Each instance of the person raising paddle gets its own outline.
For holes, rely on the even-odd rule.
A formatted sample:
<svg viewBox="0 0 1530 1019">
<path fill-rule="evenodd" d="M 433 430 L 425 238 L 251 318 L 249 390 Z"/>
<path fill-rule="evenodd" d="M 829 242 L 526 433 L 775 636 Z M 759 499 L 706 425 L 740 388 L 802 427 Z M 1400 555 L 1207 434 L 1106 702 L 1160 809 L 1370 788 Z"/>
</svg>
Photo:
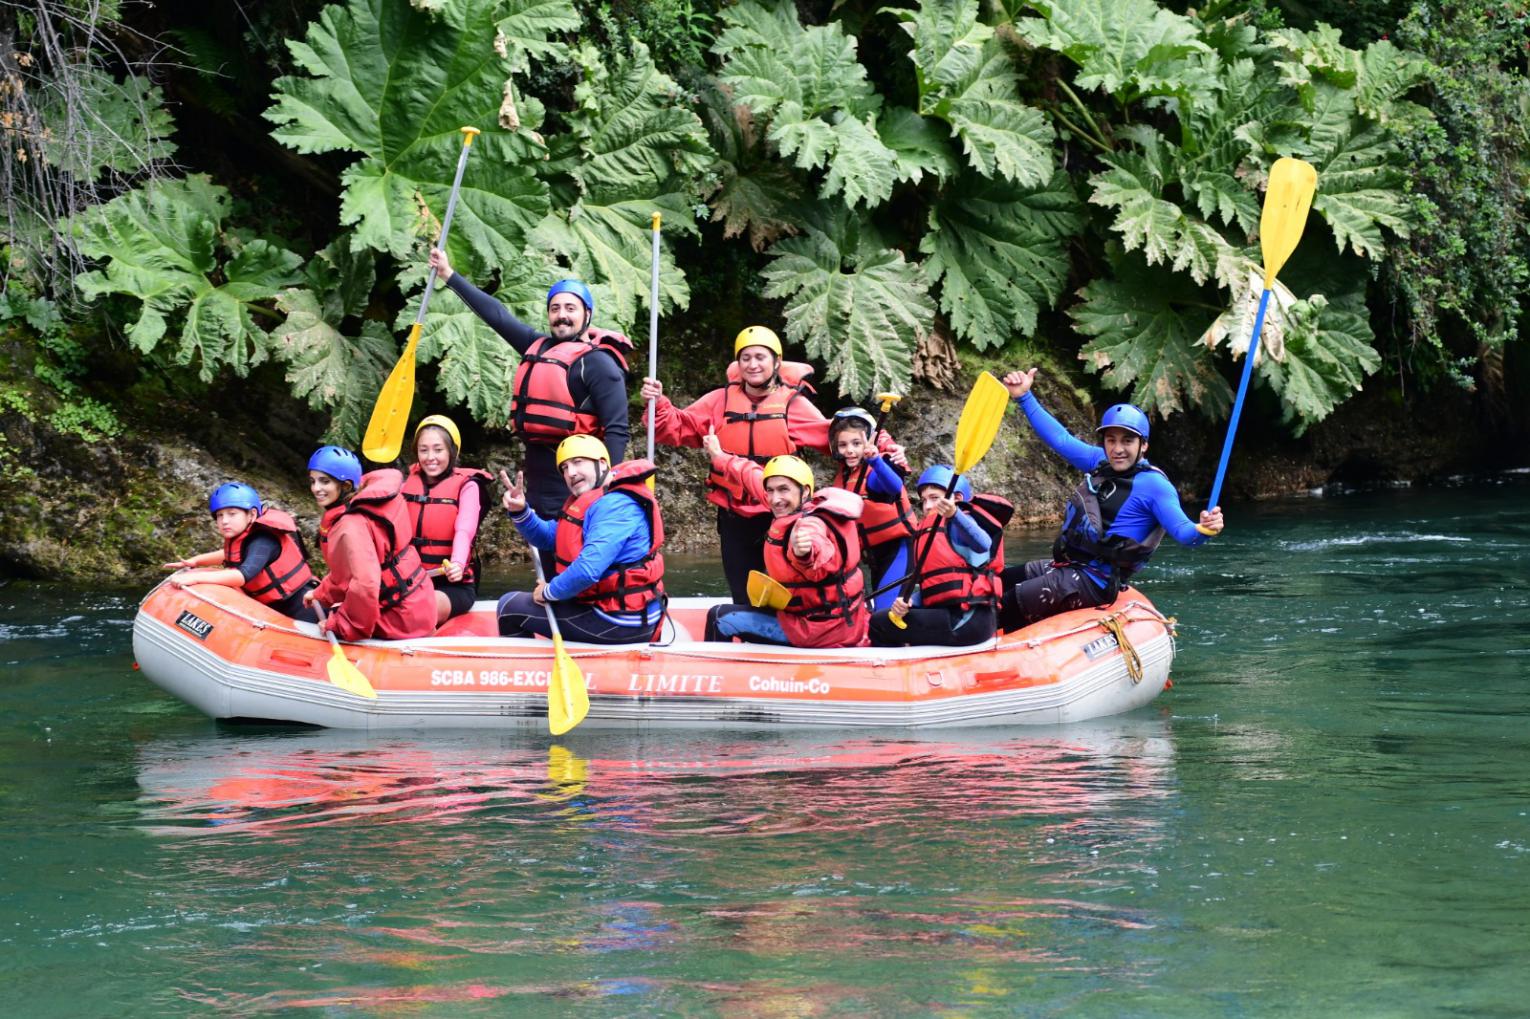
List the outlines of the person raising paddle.
<svg viewBox="0 0 1530 1019">
<path fill-rule="evenodd" d="M 554 518 L 568 494 L 556 462 L 555 451 L 562 439 L 575 434 L 590 434 L 606 443 L 610 464 L 622 461 L 630 438 L 627 383 L 628 361 L 633 345 L 625 335 L 592 327 L 596 301 L 584 282 L 567 278 L 553 284 L 546 297 L 548 332 L 544 334 L 518 319 L 500 302 L 454 272 L 445 253 L 437 247 L 429 255 L 429 267 L 485 322 L 522 356 L 513 380 L 510 427 L 527 445 L 523 468 L 530 505 L 543 517 Z M 552 573 L 551 557 L 543 556 L 544 566 Z"/>
<path fill-rule="evenodd" d="M 1118 404 L 1107 409 L 1096 431 L 1103 445 L 1092 445 L 1074 437 L 1043 407 L 1031 391 L 1037 369 L 1009 372 L 1001 381 L 1040 438 L 1073 466 L 1087 473 L 1070 498 L 1051 559 L 1035 560 L 1004 569 L 999 625 L 1009 632 L 1064 611 L 1110 604 L 1130 578 L 1144 566 L 1166 533 L 1183 545 L 1199 546 L 1224 528 L 1220 506 L 1200 513 L 1200 531 L 1181 509 L 1178 493 L 1165 474 L 1146 460 L 1150 427 L 1146 414 L 1131 404 Z"/>
</svg>

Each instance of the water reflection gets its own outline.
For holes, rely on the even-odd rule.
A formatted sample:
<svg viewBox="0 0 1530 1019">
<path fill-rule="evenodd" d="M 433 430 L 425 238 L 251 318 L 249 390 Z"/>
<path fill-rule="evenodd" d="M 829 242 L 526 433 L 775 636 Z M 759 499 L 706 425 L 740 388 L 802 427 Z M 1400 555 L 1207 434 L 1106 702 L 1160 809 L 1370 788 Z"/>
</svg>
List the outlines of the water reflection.
<svg viewBox="0 0 1530 1019">
<path fill-rule="evenodd" d="M 908 1010 L 917 981 L 844 979 L 856 966 L 914 966 L 926 953 L 961 954 L 961 1000 L 986 1001 L 1014 981 L 1081 971 L 1119 981 L 1131 967 L 1084 950 L 1088 939 L 1131 936 L 1162 921 L 1147 910 L 1121 905 L 1109 892 L 1149 880 L 1167 831 L 1176 784 L 1170 723 L 1149 717 L 1047 731 L 977 731 L 932 738 L 886 735 L 595 734 L 563 745 L 533 744 L 492 735 L 371 738 L 332 732 L 157 739 L 141 745 L 136 764 L 141 794 L 132 826 L 152 838 L 175 881 L 161 885 L 160 907 L 167 916 L 198 910 L 199 926 L 237 921 L 243 934 L 236 948 L 201 939 L 208 972 L 260 966 L 262 989 L 236 1002 L 241 1011 L 344 1004 L 382 1010 L 496 999 L 590 998 L 617 1015 L 639 998 L 645 1010 L 720 1008 L 741 1016 Z M 483 982 L 485 956 L 525 979 Z M 193 1002 L 211 992 L 192 975 L 177 992 Z"/>
</svg>

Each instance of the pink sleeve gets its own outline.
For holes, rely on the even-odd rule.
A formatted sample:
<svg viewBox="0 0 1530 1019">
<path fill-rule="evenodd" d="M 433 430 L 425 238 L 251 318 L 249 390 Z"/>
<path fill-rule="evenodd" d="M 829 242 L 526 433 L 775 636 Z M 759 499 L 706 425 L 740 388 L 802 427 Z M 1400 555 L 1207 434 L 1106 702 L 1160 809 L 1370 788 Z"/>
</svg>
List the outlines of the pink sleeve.
<svg viewBox="0 0 1530 1019">
<path fill-rule="evenodd" d="M 714 467 L 741 487 L 754 503 L 763 506 L 767 503 L 763 482 L 763 466 L 745 457 L 725 453 L 721 459 L 714 461 Z"/>
<path fill-rule="evenodd" d="M 480 485 L 471 481 L 463 485 L 458 497 L 458 508 L 451 551 L 449 558 L 451 562 L 465 567 L 471 558 L 472 546 L 477 534 L 480 519 L 481 497 Z"/>
<path fill-rule="evenodd" d="M 829 430 L 830 422 L 804 394 L 790 403 L 788 411 L 788 434 L 793 444 L 800 449 L 811 449 L 827 455 L 831 452 L 828 448 Z"/>
<path fill-rule="evenodd" d="M 726 390 L 718 389 L 706 394 L 684 409 L 676 407 L 665 397 L 656 401 L 655 414 L 655 441 L 668 445 L 697 448 L 701 446 L 701 438 L 710 430 L 721 424 L 723 400 Z"/>
</svg>

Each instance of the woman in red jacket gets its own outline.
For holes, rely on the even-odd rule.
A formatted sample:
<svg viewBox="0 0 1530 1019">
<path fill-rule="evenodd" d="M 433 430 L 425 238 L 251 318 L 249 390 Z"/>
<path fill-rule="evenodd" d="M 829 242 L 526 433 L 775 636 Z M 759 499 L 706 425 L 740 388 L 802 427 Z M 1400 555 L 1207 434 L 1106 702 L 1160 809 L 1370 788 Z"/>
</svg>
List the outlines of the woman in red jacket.
<svg viewBox="0 0 1530 1019">
<path fill-rule="evenodd" d="M 827 453 L 829 422 L 810 400 L 812 366 L 783 360 L 780 340 L 771 329 L 754 325 L 738 333 L 734 347 L 735 361 L 729 366 L 727 385 L 710 392 L 685 408 L 677 408 L 663 394 L 661 383 L 651 377 L 643 382 L 642 399 L 655 402 L 655 440 L 661 444 L 699 448 L 708 434 L 715 432 L 725 453 L 746 457 L 761 466 L 774 456 L 795 454 L 802 447 Z M 725 572 L 733 602 L 746 605 L 748 571 L 764 569 L 764 541 L 772 519 L 770 510 L 729 476 L 713 468 L 708 477 L 708 500 L 717 505 L 717 529 Z"/>
<path fill-rule="evenodd" d="M 323 512 L 318 540 L 330 573 L 303 601 L 332 607 L 321 625 L 343 639 L 405 639 L 428 636 L 435 631 L 436 610 L 433 586 L 412 543 L 413 533 L 406 502 L 400 496 L 404 476 L 393 468 L 362 474 L 360 462 L 353 452 L 339 447 L 323 446 L 309 460 L 310 489 Z"/>
</svg>

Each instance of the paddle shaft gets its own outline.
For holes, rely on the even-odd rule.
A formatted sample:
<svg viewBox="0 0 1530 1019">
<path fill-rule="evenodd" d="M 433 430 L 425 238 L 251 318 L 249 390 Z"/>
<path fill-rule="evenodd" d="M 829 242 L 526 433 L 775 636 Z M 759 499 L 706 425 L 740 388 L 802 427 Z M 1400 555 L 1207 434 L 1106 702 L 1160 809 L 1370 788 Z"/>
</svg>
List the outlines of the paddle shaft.
<svg viewBox="0 0 1530 1019">
<path fill-rule="evenodd" d="M 441 228 L 434 246 L 443 250 L 447 239 L 457 203 L 473 137 L 478 132 L 474 132 L 465 135 Z M 428 306 L 437 278 L 437 273 L 432 270 L 427 272 L 427 282 L 415 321 L 417 327 L 423 324 Z"/>
<path fill-rule="evenodd" d="M 649 356 L 648 368 L 650 377 L 657 379 L 659 300 L 660 237 L 661 213 L 655 212 L 652 216 L 651 282 Z M 650 400 L 647 409 L 647 459 L 652 463 L 655 455 L 655 435 L 656 401 Z"/>
<path fill-rule="evenodd" d="M 549 624 L 551 633 L 555 639 L 561 641 L 561 633 L 551 602 L 544 601 L 543 606 L 545 610 Z M 531 556 L 538 584 L 543 586 L 545 599 L 545 589 L 546 581 L 542 562 L 537 550 L 533 547 Z"/>
<path fill-rule="evenodd" d="M 1263 324 L 1272 291 L 1267 288 L 1262 293 L 1245 360 L 1220 459 L 1208 503 L 1209 508 L 1218 506 L 1223 483 L 1233 447 L 1242 409 L 1251 379 L 1255 357 L 1260 343 Z"/>
<path fill-rule="evenodd" d="M 898 597 L 906 602 L 910 599 L 917 584 L 925 561 L 934 544 L 941 523 L 937 514 L 937 521 L 932 525 L 929 537 L 920 550 L 913 569 L 903 578 Z M 961 475 L 953 474 L 945 492 L 945 498 L 950 499 L 955 490 Z"/>
</svg>

